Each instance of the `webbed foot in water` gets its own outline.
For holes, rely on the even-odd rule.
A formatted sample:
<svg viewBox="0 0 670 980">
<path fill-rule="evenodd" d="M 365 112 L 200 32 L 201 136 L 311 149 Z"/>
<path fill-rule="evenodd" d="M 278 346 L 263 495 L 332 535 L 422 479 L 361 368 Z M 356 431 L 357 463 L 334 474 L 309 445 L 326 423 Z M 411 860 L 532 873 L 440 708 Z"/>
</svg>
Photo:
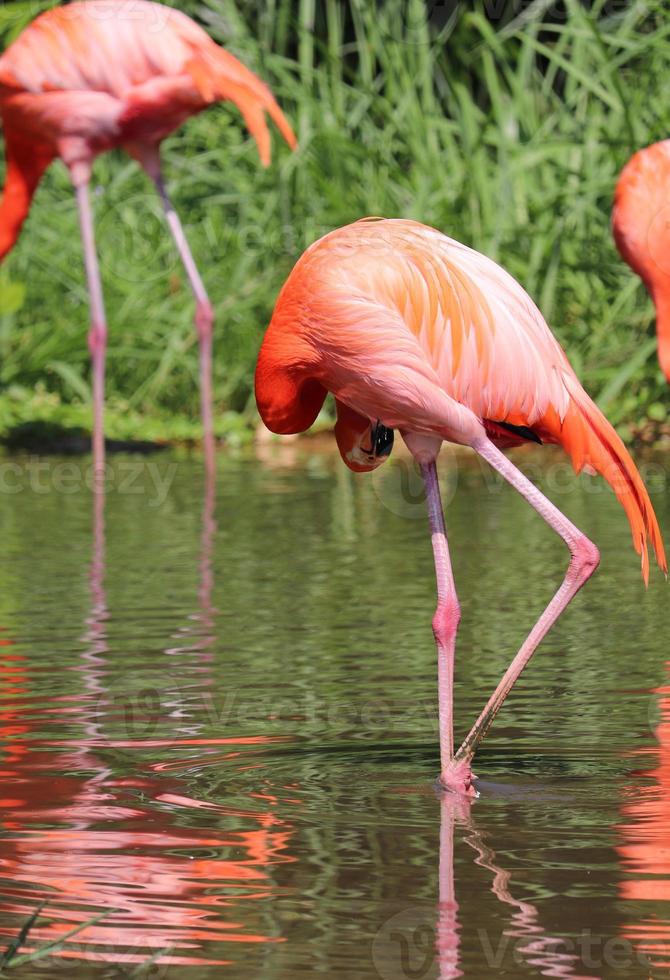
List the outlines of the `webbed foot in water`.
<svg viewBox="0 0 670 980">
<path fill-rule="evenodd" d="M 450 763 L 445 772 L 441 773 L 439 779 L 439 783 L 442 788 L 452 792 L 471 797 L 475 797 L 479 794 L 472 782 L 476 782 L 476 777 L 472 771 L 470 761 L 466 760 Z"/>
</svg>

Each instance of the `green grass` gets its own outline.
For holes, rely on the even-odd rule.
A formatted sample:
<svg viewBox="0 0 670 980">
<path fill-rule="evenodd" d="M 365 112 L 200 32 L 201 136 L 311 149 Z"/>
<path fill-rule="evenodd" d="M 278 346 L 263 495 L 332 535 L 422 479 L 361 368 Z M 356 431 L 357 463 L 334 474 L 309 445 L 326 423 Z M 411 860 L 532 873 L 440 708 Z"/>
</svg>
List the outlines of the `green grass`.
<svg viewBox="0 0 670 980">
<path fill-rule="evenodd" d="M 43 901 L 27 919 L 16 936 L 0 956 L 0 977 L 4 977 L 14 968 L 38 961 L 55 954 L 64 948 L 68 940 L 110 915 L 113 910 L 106 910 L 65 932 L 56 940 L 47 943 L 31 952 L 20 954 L 20 950 L 25 946 L 41 914 L 47 903 Z"/>
<path fill-rule="evenodd" d="M 531 3 L 515 18 L 508 3 L 462 4 L 446 23 L 439 18 L 442 7 L 413 0 L 388 0 L 383 6 L 364 0 L 255 0 L 209 0 L 178 5 L 199 19 L 213 35 L 270 82 L 299 135 L 300 149 L 293 155 L 276 139 L 274 165 L 264 172 L 234 108 L 217 107 L 192 120 L 165 144 L 166 173 L 217 311 L 215 388 L 222 435 L 253 419 L 252 377 L 256 352 L 281 283 L 305 246 L 326 231 L 367 214 L 414 217 L 478 248 L 506 266 L 536 299 L 586 386 L 626 436 L 667 415 L 667 389 L 655 360 L 653 309 L 641 285 L 614 251 L 609 220 L 615 176 L 635 148 L 665 137 L 669 132 L 670 14 L 664 1 L 632 2 L 610 15 L 604 2 Z M 115 153 L 100 159 L 95 170 L 97 230 L 110 325 L 108 389 L 114 435 L 192 432 L 198 423 L 197 347 L 191 323 L 192 301 L 151 189 L 133 162 Z M 63 167 L 55 165 L 42 186 L 18 247 L 0 270 L 0 430 L 13 412 L 24 420 L 36 406 L 87 421 L 89 394 L 87 308 L 74 202 Z M 6 37 L 20 25 L 19 12 L 33 3 L 5 6 L 0 25 Z"/>
<path fill-rule="evenodd" d="M 59 938 L 43 944 L 31 951 L 21 954 L 20 950 L 31 940 L 34 929 L 47 902 L 43 901 L 25 921 L 17 934 L 10 942 L 4 952 L 0 953 L 0 978 L 5 978 L 11 975 L 14 969 L 36 963 L 55 956 L 64 951 L 68 952 L 68 941 L 105 919 L 116 910 L 108 909 L 91 917 L 87 920 L 62 933 Z M 154 971 L 156 961 L 170 953 L 174 947 L 167 947 L 155 951 L 146 959 L 128 970 L 115 963 L 114 975 L 129 979 L 150 977 Z M 21 976 L 28 976 L 26 972 L 22 971 Z"/>
</svg>

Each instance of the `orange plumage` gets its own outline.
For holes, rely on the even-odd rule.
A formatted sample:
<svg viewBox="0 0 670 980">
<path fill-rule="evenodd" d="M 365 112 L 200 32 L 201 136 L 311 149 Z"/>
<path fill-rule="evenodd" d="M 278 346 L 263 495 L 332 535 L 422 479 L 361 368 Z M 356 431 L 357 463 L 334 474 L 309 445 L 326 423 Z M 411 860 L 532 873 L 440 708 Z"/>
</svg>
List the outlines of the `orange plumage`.
<svg viewBox="0 0 670 980">
<path fill-rule="evenodd" d="M 618 250 L 624 259 L 642 279 L 656 306 L 659 363 L 666 377 L 670 382 L 670 140 L 664 140 L 639 151 L 631 158 L 622 171 L 616 186 L 613 213 L 613 233 Z"/>
<path fill-rule="evenodd" d="M 365 219 L 329 234 L 310 247 L 296 265 L 281 292 L 259 356 L 256 379 L 257 404 L 267 427 L 277 432 L 302 431 L 313 422 L 328 391 L 364 419 L 378 419 L 389 428 L 470 445 L 485 432 L 500 447 L 523 439 L 500 424 L 528 430 L 542 441 L 560 444 L 569 454 L 577 472 L 587 467 L 604 475 L 626 511 L 646 582 L 649 572 L 647 541 L 651 541 L 661 568 L 667 567 L 660 531 L 647 491 L 629 454 L 618 435 L 585 392 L 535 304 L 516 281 L 492 260 L 415 221 Z"/>
</svg>

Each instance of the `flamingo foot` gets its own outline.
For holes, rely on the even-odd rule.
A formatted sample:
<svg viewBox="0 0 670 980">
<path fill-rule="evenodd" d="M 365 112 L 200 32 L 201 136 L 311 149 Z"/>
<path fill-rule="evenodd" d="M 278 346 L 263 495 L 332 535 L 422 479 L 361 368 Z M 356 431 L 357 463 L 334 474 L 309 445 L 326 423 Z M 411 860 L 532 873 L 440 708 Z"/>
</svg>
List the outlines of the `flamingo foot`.
<svg viewBox="0 0 670 980">
<path fill-rule="evenodd" d="M 476 779 L 472 771 L 469 759 L 456 762 L 452 760 L 445 771 L 440 774 L 439 783 L 442 788 L 454 793 L 472 798 L 477 797 L 478 793 L 472 782 Z"/>
</svg>

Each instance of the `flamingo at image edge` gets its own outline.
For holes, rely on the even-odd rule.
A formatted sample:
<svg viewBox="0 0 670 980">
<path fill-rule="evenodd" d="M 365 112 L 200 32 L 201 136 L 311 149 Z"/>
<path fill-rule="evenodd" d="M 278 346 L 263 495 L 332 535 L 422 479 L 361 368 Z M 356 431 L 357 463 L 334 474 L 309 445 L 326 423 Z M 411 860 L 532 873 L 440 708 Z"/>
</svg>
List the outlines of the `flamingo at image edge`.
<svg viewBox="0 0 670 980">
<path fill-rule="evenodd" d="M 0 58 L 0 110 L 4 131 L 7 168 L 4 193 L 0 208 L 0 261 L 16 242 L 42 174 L 55 158 L 63 159 L 76 191 L 91 307 L 89 346 L 93 363 L 94 459 L 98 470 L 104 462 L 103 404 L 107 329 L 89 193 L 92 163 L 99 154 L 120 146 L 139 162 L 155 184 L 196 301 L 195 321 L 200 345 L 201 404 L 206 458 L 211 465 L 213 454 L 211 359 L 213 310 L 178 217 L 168 197 L 161 171 L 159 149 L 161 141 L 188 118 L 220 100 L 230 100 L 237 106 L 256 141 L 263 165 L 270 163 L 270 138 L 264 115 L 267 111 L 292 149 L 296 144 L 294 134 L 267 86 L 179 10 L 140 0 L 129 4 L 120 0 L 86 0 L 50 10 L 34 20 Z"/>
<path fill-rule="evenodd" d="M 666 378 L 670 383 L 670 140 L 664 140 L 643 149 L 634 154 L 622 171 L 616 186 L 613 213 L 613 232 L 616 245 L 622 257 L 642 279 L 652 298 L 656 309 L 656 323 L 659 363 Z"/>
<path fill-rule="evenodd" d="M 424 225 L 412 220 L 367 218 L 330 233 L 311 246 L 299 260 L 282 289 L 262 345 L 256 369 L 256 399 L 262 419 L 274 433 L 304 432 L 315 420 L 329 391 L 336 397 L 336 440 L 345 463 L 356 472 L 373 470 L 389 456 L 397 427 L 421 470 L 425 485 L 437 581 L 438 605 L 432 624 L 437 648 L 441 781 L 444 786 L 473 796 L 471 760 L 505 698 L 542 639 L 600 562 L 598 549 L 500 451 L 528 440 L 559 444 L 570 454 L 575 469 L 601 472 L 627 512 L 646 584 L 649 573 L 648 540 L 652 543 L 660 568 L 667 571 L 663 542 L 647 491 L 621 439 L 585 392 L 536 306 L 518 283 L 492 260 Z M 563 582 L 533 628 L 459 750 L 454 754 L 452 701 L 455 641 L 460 616 L 439 492 L 436 461 L 443 440 L 471 447 L 520 493 L 569 547 L 570 562 Z"/>
</svg>

